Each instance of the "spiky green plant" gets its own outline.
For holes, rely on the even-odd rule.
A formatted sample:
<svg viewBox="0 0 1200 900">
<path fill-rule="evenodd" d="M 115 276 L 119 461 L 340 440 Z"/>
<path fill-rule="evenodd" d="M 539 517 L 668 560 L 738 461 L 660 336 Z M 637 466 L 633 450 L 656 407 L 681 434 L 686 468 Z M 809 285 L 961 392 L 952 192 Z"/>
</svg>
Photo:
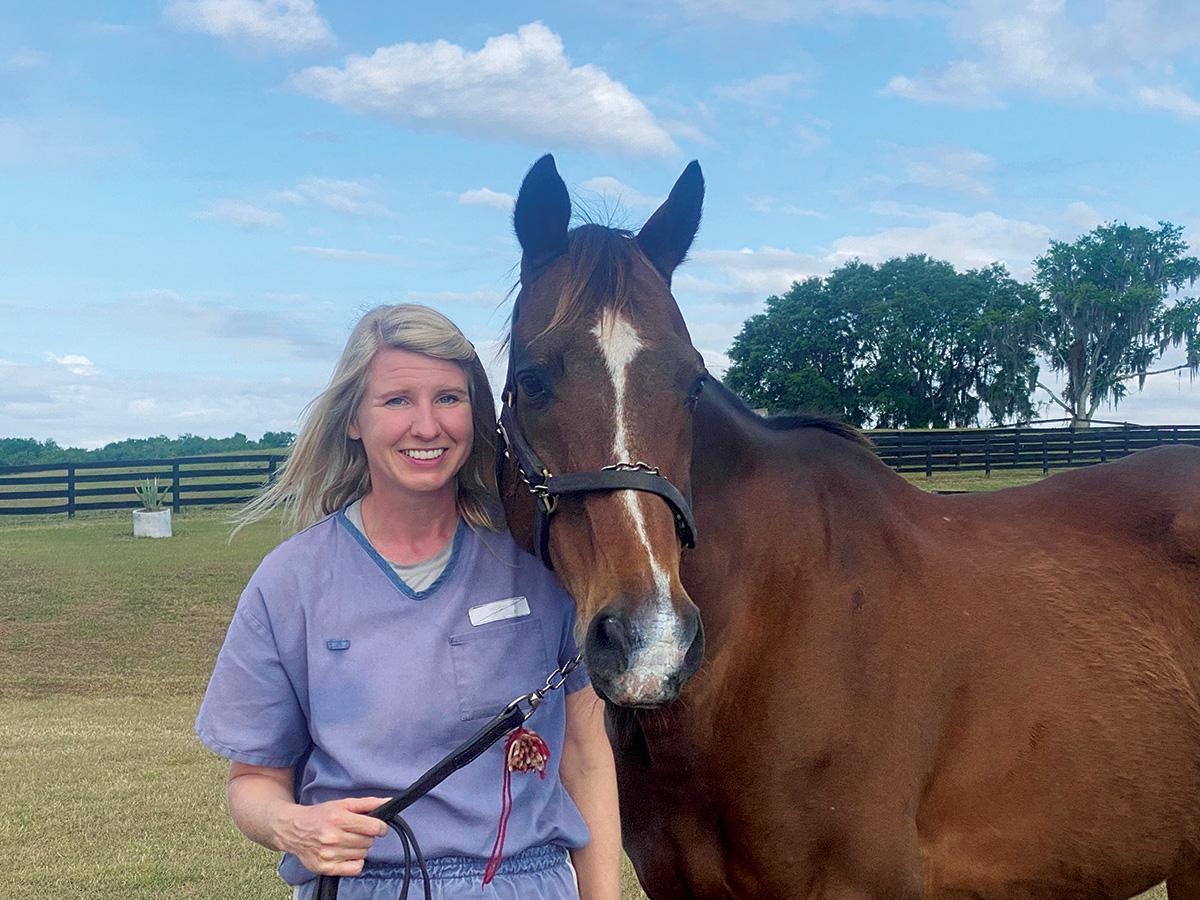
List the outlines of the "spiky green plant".
<svg viewBox="0 0 1200 900">
<path fill-rule="evenodd" d="M 159 487 L 158 477 L 144 479 L 135 486 L 134 490 L 145 511 L 157 511 L 163 509 L 165 505 L 165 499 L 170 490 L 168 486 Z"/>
</svg>

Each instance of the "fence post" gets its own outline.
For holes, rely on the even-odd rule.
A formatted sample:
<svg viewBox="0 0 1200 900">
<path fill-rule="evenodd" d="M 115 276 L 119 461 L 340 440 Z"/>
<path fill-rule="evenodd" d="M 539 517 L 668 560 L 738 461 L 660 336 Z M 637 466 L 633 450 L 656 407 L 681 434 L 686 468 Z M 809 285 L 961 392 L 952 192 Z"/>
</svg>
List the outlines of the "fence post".
<svg viewBox="0 0 1200 900">
<path fill-rule="evenodd" d="M 73 519 L 75 515 L 76 493 L 76 469 L 74 465 L 68 465 L 67 492 L 67 511 L 69 519 Z"/>
<path fill-rule="evenodd" d="M 1047 442 L 1044 435 L 1043 436 L 1041 449 L 1042 461 L 1042 469 L 1043 475 L 1048 475 L 1048 451 Z"/>
<path fill-rule="evenodd" d="M 180 469 L 178 461 L 173 461 L 172 466 L 172 512 L 177 514 L 180 510 Z"/>
<path fill-rule="evenodd" d="M 984 435 L 985 465 L 985 477 L 990 477 L 991 471 L 991 432 L 985 430 Z"/>
<path fill-rule="evenodd" d="M 925 465 L 925 478 L 929 480 L 932 476 L 932 441 L 931 439 L 926 442 Z"/>
</svg>

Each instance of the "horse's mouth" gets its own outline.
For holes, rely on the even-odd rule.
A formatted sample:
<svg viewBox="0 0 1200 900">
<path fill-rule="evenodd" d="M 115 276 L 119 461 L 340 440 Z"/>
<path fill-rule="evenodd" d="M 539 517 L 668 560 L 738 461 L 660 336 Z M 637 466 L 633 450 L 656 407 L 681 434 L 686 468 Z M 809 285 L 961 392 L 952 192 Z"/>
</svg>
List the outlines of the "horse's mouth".
<svg viewBox="0 0 1200 900">
<path fill-rule="evenodd" d="M 618 706 L 636 708 L 656 708 L 672 703 L 677 699 L 684 684 L 699 667 L 704 655 L 704 634 L 697 617 L 695 630 L 687 643 L 660 643 L 653 646 L 631 649 L 627 644 L 619 648 L 625 652 L 614 652 L 614 647 L 588 637 L 585 654 L 594 689 L 604 699 Z"/>
</svg>

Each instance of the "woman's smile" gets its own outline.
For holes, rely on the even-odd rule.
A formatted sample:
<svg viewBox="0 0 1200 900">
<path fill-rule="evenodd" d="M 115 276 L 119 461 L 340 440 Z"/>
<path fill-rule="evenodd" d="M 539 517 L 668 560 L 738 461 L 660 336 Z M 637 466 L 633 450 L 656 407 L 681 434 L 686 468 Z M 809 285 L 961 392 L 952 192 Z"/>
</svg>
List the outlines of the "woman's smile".
<svg viewBox="0 0 1200 900">
<path fill-rule="evenodd" d="M 444 494 L 452 504 L 457 494 L 456 476 L 469 457 L 473 445 L 474 431 L 466 372 L 456 363 L 397 348 L 378 351 L 368 372 L 365 392 L 347 432 L 350 438 L 361 441 L 367 459 L 372 489 L 397 498 Z"/>
</svg>

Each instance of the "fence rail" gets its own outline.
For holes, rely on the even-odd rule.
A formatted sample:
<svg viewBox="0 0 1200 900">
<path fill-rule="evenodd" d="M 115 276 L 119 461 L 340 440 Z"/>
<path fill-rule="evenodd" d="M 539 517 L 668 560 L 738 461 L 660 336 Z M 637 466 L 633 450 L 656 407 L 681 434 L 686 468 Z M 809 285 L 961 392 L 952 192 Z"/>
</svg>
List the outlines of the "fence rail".
<svg viewBox="0 0 1200 900">
<path fill-rule="evenodd" d="M 957 471 L 982 471 L 989 474 L 994 470 L 1039 469 L 1046 474 L 1053 469 L 1085 466 L 1110 461 L 1142 449 L 1172 443 L 1200 445 L 1200 425 L 1174 425 L 1152 426 L 1124 425 L 1073 430 L 1068 428 L 1037 429 L 1024 427 L 914 431 L 869 431 L 880 458 L 898 472 L 923 471 L 928 476 L 936 472 Z"/>
<path fill-rule="evenodd" d="M 145 479 L 158 479 L 161 487 L 167 487 L 170 508 L 176 512 L 187 506 L 205 506 L 246 502 L 269 481 L 286 455 L 277 454 L 238 454 L 127 461 L 77 462 L 16 466 L 0 466 L 0 515 L 43 514 L 65 513 L 72 518 L 77 511 L 135 508 L 142 506 L 134 491 L 135 485 Z"/>
<path fill-rule="evenodd" d="M 247 502 L 273 475 L 287 454 L 238 454 L 132 461 L 83 462 L 0 467 L 0 515 L 65 513 L 72 518 L 77 511 L 136 508 L 141 505 L 134 495 L 134 485 L 143 479 L 156 477 L 169 486 L 170 506 L 176 513 L 183 507 Z M 868 432 L 881 459 L 898 472 L 985 471 L 1039 468 L 1042 472 L 1109 461 L 1152 446 L 1176 443 L 1200 446 L 1200 425 L 1123 426 L 1072 430 L 1068 428 L 1009 428 Z"/>
</svg>

